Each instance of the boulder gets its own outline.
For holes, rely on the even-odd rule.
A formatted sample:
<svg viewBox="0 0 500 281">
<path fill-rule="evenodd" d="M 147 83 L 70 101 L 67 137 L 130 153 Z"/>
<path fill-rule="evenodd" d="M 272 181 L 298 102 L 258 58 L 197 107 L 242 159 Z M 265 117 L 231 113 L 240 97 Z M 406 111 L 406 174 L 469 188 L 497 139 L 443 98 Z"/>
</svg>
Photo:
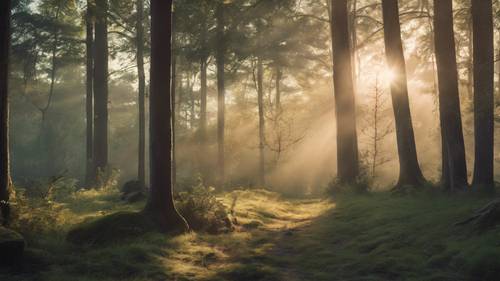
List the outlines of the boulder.
<svg viewBox="0 0 500 281">
<path fill-rule="evenodd" d="M 134 192 L 127 194 L 121 198 L 129 203 L 135 203 L 143 200 L 147 197 L 146 196 L 143 191 L 138 191 Z"/>
<path fill-rule="evenodd" d="M 136 180 L 131 180 L 133 181 L 129 181 L 124 184 L 121 189 L 122 194 L 124 195 L 136 192 L 141 192 L 145 189 L 143 185 L 138 181 Z"/>
<path fill-rule="evenodd" d="M 25 245 L 25 241 L 23 237 L 18 233 L 12 230 L 0 226 L 0 266 L 10 265 L 14 265 L 22 261 Z"/>
</svg>

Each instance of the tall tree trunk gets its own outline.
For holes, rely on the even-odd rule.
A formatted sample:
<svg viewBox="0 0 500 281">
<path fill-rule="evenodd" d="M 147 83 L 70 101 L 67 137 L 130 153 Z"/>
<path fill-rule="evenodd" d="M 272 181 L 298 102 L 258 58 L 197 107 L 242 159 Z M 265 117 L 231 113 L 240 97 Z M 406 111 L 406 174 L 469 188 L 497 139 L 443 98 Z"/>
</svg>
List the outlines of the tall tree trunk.
<svg viewBox="0 0 500 281">
<path fill-rule="evenodd" d="M 497 53 L 498 51 L 496 61 L 497 61 L 498 73 L 497 78 L 498 76 L 497 85 L 498 88 L 497 93 L 497 103 L 499 103 L 500 101 L 500 27 L 498 30 L 499 37 L 498 35 L 498 40 L 497 44 L 498 48 Z"/>
<path fill-rule="evenodd" d="M 276 65 L 276 84 L 275 88 L 276 88 L 275 107 L 276 112 L 279 114 L 281 113 L 281 82 L 283 74 L 280 66 L 278 65 Z"/>
<path fill-rule="evenodd" d="M 257 59 L 257 78 L 258 104 L 259 126 L 259 183 L 261 187 L 265 185 L 265 150 L 264 152 L 265 144 L 265 129 L 264 106 L 264 100 L 263 77 L 263 70 L 264 72 L 262 60 L 259 56 Z"/>
<path fill-rule="evenodd" d="M 101 171 L 105 170 L 108 164 L 108 50 L 107 27 L 107 14 L 108 4 L 107 0 L 96 0 L 95 42 L 94 81 L 94 173 L 98 178 Z"/>
<path fill-rule="evenodd" d="M 2 215 L 3 223 L 5 226 L 8 222 L 10 210 L 8 203 L 9 202 L 10 184 L 9 149 L 9 133 L 8 126 L 9 122 L 8 103 L 8 73 L 10 38 L 10 16 L 11 0 L 2 0 L 0 4 L 0 212 Z"/>
<path fill-rule="evenodd" d="M 176 99 L 177 85 L 177 58 L 175 48 L 175 35 L 173 35 L 172 44 L 172 50 L 171 69 L 172 73 L 171 74 L 171 93 L 172 115 L 172 137 L 174 141 L 172 144 L 172 184 L 174 188 L 176 185 L 177 175 L 176 162 L 177 164 L 176 157 L 177 153 L 176 152 L 176 141 L 175 143 L 177 128 L 178 128 L 177 123 L 177 116 L 181 115 L 179 111 L 178 115 L 175 113 L 181 108 L 176 106 L 177 98 Z M 172 32 L 174 32 L 175 20 L 173 20 L 172 27 Z M 175 17 L 175 12 L 172 16 Z M 180 97 L 179 100 L 180 103 Z"/>
<path fill-rule="evenodd" d="M 94 18 L 93 9 L 93 1 L 87 0 L 86 30 L 86 180 L 85 182 L 87 187 L 93 186 L 95 178 L 93 159 L 93 74 L 93 65 L 94 59 L 93 54 L 94 50 L 93 46 L 94 42 L 94 26 L 93 22 Z"/>
<path fill-rule="evenodd" d="M 391 91 L 392 101 L 395 118 L 396 131 L 400 169 L 399 174 L 399 179 L 396 187 L 409 186 L 418 186 L 424 184 L 425 180 L 420 169 L 417 156 L 415 140 L 411 117 L 407 85 L 406 68 L 401 37 L 399 17 L 399 9 L 397 0 L 382 0 L 384 28 L 384 37 L 387 61 L 388 66 L 396 75 L 391 84 Z"/>
<path fill-rule="evenodd" d="M 144 59 L 144 28 L 143 24 L 144 4 L 144 0 L 137 0 L 137 14 L 136 33 L 137 55 L 136 53 L 137 61 L 138 83 L 138 90 L 139 134 L 138 161 L 138 180 L 141 186 L 145 186 L 146 179 L 145 172 L 145 128 L 146 124 L 145 109 L 145 82 Z"/>
<path fill-rule="evenodd" d="M 225 183 L 224 139 L 225 123 L 225 69 L 225 52 L 226 48 L 225 44 L 224 27 L 224 9 L 222 1 L 218 2 L 216 10 L 216 20 L 217 24 L 216 29 L 216 52 L 217 74 L 218 101 L 217 128 L 218 155 L 217 158 L 217 183 L 219 187 L 224 187 Z"/>
<path fill-rule="evenodd" d="M 201 42 L 202 54 L 200 60 L 200 124 L 199 135 L 202 148 L 205 149 L 207 135 L 207 80 L 208 56 L 209 56 L 208 52 L 207 31 L 208 33 L 207 17 L 203 16 L 202 20 L 201 37 Z"/>
<path fill-rule="evenodd" d="M 468 34 L 469 38 L 467 46 L 468 51 L 467 66 L 467 92 L 469 100 L 473 100 L 474 84 L 474 76 L 473 71 L 474 67 L 473 58 L 473 30 L 472 17 L 472 13 L 469 13 L 467 18 L 467 22 Z"/>
<path fill-rule="evenodd" d="M 207 79 L 208 59 L 209 55 L 207 37 L 208 29 L 207 18 L 204 14 L 202 19 L 201 36 L 201 49 L 200 66 L 200 109 L 199 132 L 199 137 L 200 151 L 199 155 L 200 171 L 204 184 L 207 184 L 208 171 L 207 154 L 208 150 L 207 137 L 207 88 Z M 204 5 L 205 13 L 207 8 Z"/>
<path fill-rule="evenodd" d="M 150 142 L 151 156 L 150 181 L 151 186 L 149 199 L 145 209 L 146 213 L 150 214 L 163 232 L 178 231 L 187 231 L 188 225 L 175 208 L 173 197 L 172 175 L 171 171 L 172 165 L 172 103 L 170 79 L 164 79 L 171 76 L 171 38 L 172 0 L 151 0 L 151 56 L 150 117 Z"/>
<path fill-rule="evenodd" d="M 202 146 L 206 146 L 207 130 L 207 59 L 202 57 L 200 64 L 200 86 L 201 84 L 200 93 L 200 127 L 199 132 L 200 142 Z"/>
<path fill-rule="evenodd" d="M 351 0 L 351 6 L 352 6 L 350 15 L 349 28 L 350 37 L 351 43 L 350 42 L 351 52 L 351 58 L 353 75 L 354 83 L 354 89 L 356 89 L 357 84 L 359 75 L 358 60 L 358 54 L 357 49 L 358 45 L 357 38 L 357 7 L 358 1 L 356 0 Z"/>
<path fill-rule="evenodd" d="M 467 173 L 464 142 L 461 117 L 458 84 L 458 72 L 457 67 L 453 23 L 452 0 L 434 0 L 434 18 L 435 36 L 434 40 L 438 75 L 439 101 L 443 157 L 442 162 L 443 172 L 443 183 L 445 188 L 451 190 L 465 190 L 467 187 Z"/>
<path fill-rule="evenodd" d="M 358 151 L 357 138 L 355 108 L 355 103 L 352 64 L 351 60 L 350 41 L 348 27 L 348 17 L 347 0 L 332 0 L 332 15 L 331 28 L 332 32 L 333 66 L 333 72 L 337 128 L 337 156 L 338 178 L 341 183 L 354 183 L 359 175 Z"/>
<path fill-rule="evenodd" d="M 492 0 L 472 1 L 473 31 L 474 80 L 474 106 L 475 140 L 475 161 L 473 181 L 473 185 L 485 191 L 494 191 L 494 185 L 493 169 L 494 161 L 494 57 L 493 29 L 492 10 Z"/>
</svg>

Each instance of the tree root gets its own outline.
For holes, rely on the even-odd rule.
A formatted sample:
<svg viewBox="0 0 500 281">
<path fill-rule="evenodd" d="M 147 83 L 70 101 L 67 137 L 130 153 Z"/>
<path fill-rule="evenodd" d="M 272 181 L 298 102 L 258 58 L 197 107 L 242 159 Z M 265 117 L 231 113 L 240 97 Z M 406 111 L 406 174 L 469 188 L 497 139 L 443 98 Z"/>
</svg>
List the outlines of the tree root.
<svg viewBox="0 0 500 281">
<path fill-rule="evenodd" d="M 476 230 L 481 231 L 487 230 L 496 227 L 500 225 L 500 199 L 496 199 L 477 211 L 470 217 L 462 221 L 455 223 L 456 226 L 460 226 L 470 224 L 472 224 Z"/>
</svg>

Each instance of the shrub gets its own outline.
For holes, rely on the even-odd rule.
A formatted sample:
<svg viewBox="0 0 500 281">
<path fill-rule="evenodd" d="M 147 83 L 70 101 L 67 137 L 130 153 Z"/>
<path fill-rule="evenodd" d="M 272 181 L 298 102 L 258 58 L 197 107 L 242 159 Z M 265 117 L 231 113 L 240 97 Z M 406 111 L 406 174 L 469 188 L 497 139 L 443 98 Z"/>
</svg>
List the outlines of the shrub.
<svg viewBox="0 0 500 281">
<path fill-rule="evenodd" d="M 99 169 L 97 176 L 96 188 L 99 189 L 113 189 L 117 188 L 120 174 L 120 170 L 114 168 L 108 167 L 104 169 Z"/>
<path fill-rule="evenodd" d="M 37 181 L 30 182 L 28 188 L 16 187 L 11 195 L 10 203 L 12 207 L 12 226 L 16 229 L 23 233 L 39 233 L 54 230 L 62 219 L 61 211 L 65 208 L 63 202 L 68 200 L 77 190 L 77 180 L 60 176 L 56 177 L 52 177 L 44 181 Z"/>
<path fill-rule="evenodd" d="M 206 232 L 213 234 L 231 231 L 233 228 L 231 221 L 228 216 L 228 212 L 226 208 L 215 196 L 215 189 L 212 187 L 206 187 L 199 183 L 199 184 L 187 191 L 178 193 L 176 197 L 177 207 L 179 211 L 187 221 L 191 228 L 196 231 Z"/>
</svg>

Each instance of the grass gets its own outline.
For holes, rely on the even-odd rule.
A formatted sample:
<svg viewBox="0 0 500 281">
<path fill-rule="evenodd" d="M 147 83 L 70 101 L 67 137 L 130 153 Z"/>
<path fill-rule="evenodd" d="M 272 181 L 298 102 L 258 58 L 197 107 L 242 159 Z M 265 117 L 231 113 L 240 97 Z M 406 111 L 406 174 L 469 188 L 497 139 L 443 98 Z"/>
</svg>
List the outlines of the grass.
<svg viewBox="0 0 500 281">
<path fill-rule="evenodd" d="M 309 280 L 313 281 L 350 280 L 496 280 L 500 274 L 500 228 L 481 233 L 473 232 L 470 226 L 454 226 L 455 222 L 460 221 L 487 203 L 488 199 L 474 197 L 421 194 L 410 197 L 395 197 L 385 193 L 340 196 L 333 201 L 322 199 L 286 199 L 275 193 L 262 190 L 242 190 L 219 195 L 219 199 L 229 208 L 234 204 L 234 215 L 238 222 L 235 232 L 217 235 L 191 233 L 175 237 L 169 237 L 159 234 L 149 234 L 101 247 L 78 247 L 65 242 L 66 231 L 81 221 L 120 211 L 140 210 L 142 204 L 127 205 L 119 201 L 119 196 L 112 191 L 102 192 L 89 191 L 73 196 L 58 209 L 58 227 L 39 233 L 27 233 L 29 249 L 29 268 L 16 272 L 0 273 L 0 280 L 97 281 L 117 280 L 136 281 L 179 280 L 232 280 L 239 281 L 270 280 Z"/>
</svg>

